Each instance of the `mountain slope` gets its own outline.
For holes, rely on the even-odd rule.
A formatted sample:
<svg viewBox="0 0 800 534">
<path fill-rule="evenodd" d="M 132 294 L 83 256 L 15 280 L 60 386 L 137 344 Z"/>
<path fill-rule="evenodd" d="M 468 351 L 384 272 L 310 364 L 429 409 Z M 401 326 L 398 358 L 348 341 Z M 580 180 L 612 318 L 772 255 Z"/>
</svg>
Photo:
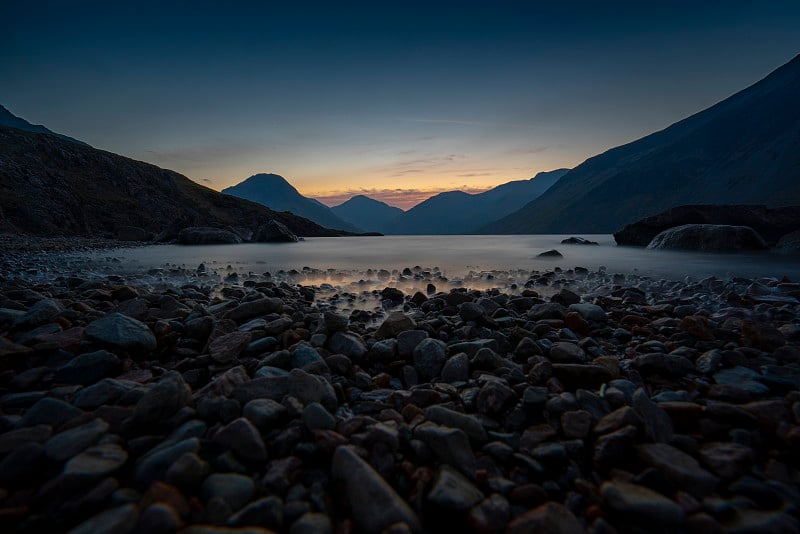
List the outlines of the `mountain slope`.
<svg viewBox="0 0 800 534">
<path fill-rule="evenodd" d="M 280 221 L 296 234 L 306 236 L 332 236 L 338 233 L 291 214 L 274 212 L 258 204 L 219 193 L 196 183 L 178 173 L 46 134 L 28 132 L 13 128 L 0 127 L 0 230 L 43 235 L 73 235 L 114 236 L 122 226 L 137 226 L 155 234 L 176 235 L 180 229 L 190 226 L 237 226 L 255 228 L 273 219 Z"/>
<path fill-rule="evenodd" d="M 371 231 L 385 233 L 391 229 L 390 222 L 405 212 L 401 209 L 363 195 L 358 195 L 351 198 L 345 202 L 331 208 L 332 212 L 345 221 L 357 227 Z"/>
<path fill-rule="evenodd" d="M 286 179 L 279 175 L 261 173 L 250 177 L 236 185 L 223 189 L 222 193 L 256 202 L 277 211 L 288 211 L 311 220 L 323 226 L 354 232 L 363 231 L 353 225 L 343 220 L 331 211 L 328 207 L 316 200 L 305 197 L 298 192 Z"/>
<path fill-rule="evenodd" d="M 87 146 L 91 145 L 65 135 L 56 133 L 41 125 L 34 125 L 23 119 L 14 115 L 3 106 L 0 104 L 0 126 L 4 126 L 18 129 L 30 132 L 51 135 L 58 137 L 64 140 Z"/>
<path fill-rule="evenodd" d="M 518 211 L 482 229 L 482 233 L 610 233 L 623 225 L 678 205 L 709 204 L 763 203 L 772 206 L 800 204 L 800 97 L 800 55 L 759 82 L 711 107 L 658 132 L 589 159 L 571 171 L 550 190 Z"/>
<path fill-rule="evenodd" d="M 456 191 L 441 193 L 418 204 L 395 219 L 386 233 L 401 234 L 465 234 L 474 233 L 477 229 L 514 211 L 545 192 L 567 173 L 567 168 L 546 172 L 541 172 L 531 179 L 508 182 L 483 193 L 473 194 Z"/>
</svg>

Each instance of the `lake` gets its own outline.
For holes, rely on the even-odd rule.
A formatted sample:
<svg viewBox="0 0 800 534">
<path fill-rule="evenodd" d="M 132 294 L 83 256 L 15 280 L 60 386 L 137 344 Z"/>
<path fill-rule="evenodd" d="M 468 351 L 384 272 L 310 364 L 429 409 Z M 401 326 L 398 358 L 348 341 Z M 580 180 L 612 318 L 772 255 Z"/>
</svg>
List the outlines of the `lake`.
<svg viewBox="0 0 800 534">
<path fill-rule="evenodd" d="M 474 235 L 438 236 L 405 236 L 310 238 L 298 243 L 187 246 L 175 245 L 150 246 L 93 253 L 92 260 L 102 262 L 112 256 L 117 269 L 130 272 L 170 265 L 193 269 L 203 262 L 208 269 L 224 273 L 232 270 L 242 274 L 300 270 L 307 268 L 323 270 L 333 269 L 363 276 L 367 269 L 401 270 L 406 267 L 438 268 L 451 279 L 464 276 L 471 271 L 549 270 L 558 267 L 568 269 L 579 266 L 594 270 L 604 267 L 610 272 L 671 279 L 715 277 L 788 277 L 793 280 L 800 280 L 800 263 L 796 258 L 769 252 L 726 254 L 649 250 L 631 247 L 617 247 L 611 235 L 581 235 L 600 245 L 564 245 L 560 242 L 568 235 L 530 235 L 496 236 Z M 564 258 L 536 258 L 537 254 L 550 249 L 558 249 Z"/>
</svg>

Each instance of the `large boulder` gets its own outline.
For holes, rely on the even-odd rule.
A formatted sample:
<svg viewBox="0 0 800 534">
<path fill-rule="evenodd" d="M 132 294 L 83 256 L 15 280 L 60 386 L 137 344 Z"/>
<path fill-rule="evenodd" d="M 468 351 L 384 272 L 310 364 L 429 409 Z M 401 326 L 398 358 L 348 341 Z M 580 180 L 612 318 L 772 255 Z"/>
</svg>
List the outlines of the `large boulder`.
<svg viewBox="0 0 800 534">
<path fill-rule="evenodd" d="M 766 249 L 766 244 L 762 237 L 750 227 L 744 226 L 700 224 L 688 224 L 666 230 L 658 234 L 646 248 L 651 249 L 686 250 L 714 252 L 719 252 Z"/>
<path fill-rule="evenodd" d="M 283 224 L 273 219 L 266 224 L 259 227 L 255 235 L 254 241 L 259 242 L 298 242 L 298 237 L 294 234 Z"/>
<path fill-rule="evenodd" d="M 613 234 L 618 245 L 645 247 L 660 233 L 668 229 L 687 224 L 706 224 L 747 226 L 754 229 L 769 245 L 773 245 L 785 234 L 800 229 L 800 207 L 794 206 L 771 208 L 761 205 L 689 205 L 672 208 L 655 215 L 628 224 Z"/>
<path fill-rule="evenodd" d="M 186 245 L 225 244 L 237 244 L 242 242 L 241 238 L 233 232 L 217 228 L 205 227 L 188 227 L 180 231 L 178 235 L 178 243 Z"/>
<path fill-rule="evenodd" d="M 775 248 L 778 251 L 785 254 L 800 254 L 800 230 L 796 230 L 781 237 L 778 241 Z"/>
<path fill-rule="evenodd" d="M 142 228 L 133 226 L 122 226 L 117 229 L 117 239 L 123 241 L 150 241 L 153 237 L 151 233 Z"/>
</svg>

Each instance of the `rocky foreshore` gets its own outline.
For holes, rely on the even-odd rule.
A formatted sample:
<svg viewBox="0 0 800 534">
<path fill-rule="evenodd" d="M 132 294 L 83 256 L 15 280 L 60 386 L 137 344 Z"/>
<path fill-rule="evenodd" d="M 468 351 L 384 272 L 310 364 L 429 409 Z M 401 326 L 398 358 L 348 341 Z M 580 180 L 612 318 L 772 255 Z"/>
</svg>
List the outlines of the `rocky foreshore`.
<svg viewBox="0 0 800 534">
<path fill-rule="evenodd" d="M 501 274 L 480 273 L 460 284 L 424 268 L 372 272 L 384 289 L 364 290 L 353 284 L 303 282 L 304 272 L 285 277 L 211 274 L 202 268 L 180 273 L 182 282 L 155 288 L 116 275 L 100 279 L 71 274 L 43 280 L 5 274 L 0 291 L 0 528 L 7 532 L 268 532 L 560 532 L 797 532 L 800 527 L 800 284 L 780 279 L 671 281 L 575 269 L 527 273 L 513 282 Z"/>
</svg>

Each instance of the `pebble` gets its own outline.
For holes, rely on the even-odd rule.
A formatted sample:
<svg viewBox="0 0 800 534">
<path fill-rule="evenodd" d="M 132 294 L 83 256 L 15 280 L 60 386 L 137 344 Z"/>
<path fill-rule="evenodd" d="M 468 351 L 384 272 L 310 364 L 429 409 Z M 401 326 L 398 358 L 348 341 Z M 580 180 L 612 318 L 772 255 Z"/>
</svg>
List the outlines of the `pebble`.
<svg viewBox="0 0 800 534">
<path fill-rule="evenodd" d="M 48 425 L 54 428 L 58 428 L 73 419 L 83 414 L 81 410 L 64 401 L 58 399 L 46 397 L 39 400 L 28 409 L 18 424 L 19 427 L 25 427 L 37 425 Z"/>
<path fill-rule="evenodd" d="M 575 516 L 563 505 L 553 502 L 549 502 L 528 511 L 511 521 L 506 529 L 506 534 L 522 534 L 534 532 L 546 532 L 550 534 L 573 534 L 584 531 L 583 527 Z"/>
<path fill-rule="evenodd" d="M 431 490 L 427 497 L 428 501 L 444 512 L 449 511 L 464 512 L 485 498 L 481 491 L 477 488 L 463 475 L 450 465 L 444 464 L 439 469 L 433 481 Z"/>
<path fill-rule="evenodd" d="M 139 513 L 135 504 L 127 504 L 104 511 L 92 517 L 69 531 L 69 534 L 93 534 L 109 532 L 122 533 L 132 531 L 138 521 Z"/>
<path fill-rule="evenodd" d="M 140 321 L 119 313 L 114 312 L 88 324 L 84 331 L 86 336 L 102 344 L 123 350 L 137 356 L 141 356 L 156 349 L 157 345 L 156 338 L 148 327 Z"/>
<path fill-rule="evenodd" d="M 50 438 L 45 445 L 44 451 L 46 456 L 53 460 L 61 462 L 65 461 L 80 453 L 93 444 L 104 434 L 108 431 L 109 427 L 108 423 L 100 419 L 95 419 L 83 425 L 66 430 Z"/>
<path fill-rule="evenodd" d="M 248 346 L 253 338 L 251 332 L 241 332 L 237 331 L 223 335 L 213 340 L 209 345 L 208 350 L 211 357 L 214 361 L 224 364 L 229 363 L 240 355 Z"/>
<path fill-rule="evenodd" d="M 249 502 L 256 490 L 255 485 L 252 479 L 241 474 L 233 473 L 214 473 L 207 477 L 202 485 L 201 492 L 203 499 L 207 503 L 213 499 L 220 499 L 227 504 L 232 512 L 237 511 Z"/>
<path fill-rule="evenodd" d="M 448 282 L 436 269 L 420 268 L 364 273 L 364 285 L 332 281 L 337 274 L 310 269 L 263 274 L 238 273 L 207 262 L 203 271 L 175 266 L 151 273 L 161 285 L 136 284 L 129 274 L 54 278 L 35 282 L 0 275 L 0 392 L 0 496 L 3 526 L 18 532 L 63 531 L 76 527 L 198 532 L 419 532 L 445 529 L 487 532 L 634 532 L 660 525 L 665 530 L 793 531 L 798 466 L 792 453 L 800 441 L 800 337 L 797 286 L 776 280 L 673 281 L 584 270 L 478 273 Z M 431 281 L 446 291 L 441 293 L 419 291 Z M 113 336 L 103 322 L 128 325 Z M 376 276 L 388 290 L 368 290 Z M 139 345 L 126 343 L 132 331 L 141 337 Z"/>
<path fill-rule="evenodd" d="M 336 426 L 336 418 L 328 412 L 321 404 L 315 402 L 306 406 L 303 411 L 303 420 L 306 426 L 311 430 L 334 430 Z"/>
<path fill-rule="evenodd" d="M 242 460 L 253 463 L 262 462 L 267 459 L 267 454 L 266 447 L 259 432 L 248 419 L 243 417 L 236 419 L 220 429 L 214 436 L 213 440 L 224 447 L 230 449 Z"/>
<path fill-rule="evenodd" d="M 622 514 L 629 520 L 645 525 L 669 525 L 673 528 L 680 528 L 685 520 L 684 510 L 680 505 L 647 487 L 620 481 L 610 481 L 602 484 L 600 491 L 606 505 L 615 512 Z"/>
<path fill-rule="evenodd" d="M 114 354 L 104 350 L 93 352 L 81 354 L 72 359 L 65 365 L 58 370 L 55 375 L 54 381 L 58 383 L 71 384 L 90 385 L 97 382 L 110 374 L 121 366 L 121 360 Z"/>
<path fill-rule="evenodd" d="M 94 478 L 98 479 L 110 475 L 123 466 L 128 461 L 128 453 L 117 444 L 109 443 L 91 447 L 87 449 L 68 461 L 64 467 L 64 476 L 71 478 Z"/>
<path fill-rule="evenodd" d="M 471 476 L 475 468 L 475 458 L 466 433 L 456 428 L 450 428 L 429 423 L 424 423 L 415 429 L 414 436 L 419 439 L 430 447 L 442 463 L 449 464 L 457 468 L 466 474 Z"/>
<path fill-rule="evenodd" d="M 344 484 L 344 490 L 354 519 L 357 525 L 366 532 L 379 532 L 397 522 L 405 522 L 415 533 L 422 530 L 418 517 L 407 504 L 395 491 L 369 464 L 359 457 L 353 449 L 347 446 L 339 446 L 333 456 L 331 471 L 332 477 Z"/>
<path fill-rule="evenodd" d="M 421 341 L 413 350 L 413 359 L 415 368 L 423 380 L 429 380 L 440 375 L 442 369 L 447 359 L 446 346 L 444 342 L 435 339 L 427 338 Z"/>
<path fill-rule="evenodd" d="M 718 479 L 701 467 L 696 460 L 684 452 L 670 445 L 663 443 L 655 443 L 651 444 L 641 444 L 636 447 L 639 455 L 643 462 L 657 469 L 662 472 L 679 487 L 696 496 L 702 497 L 712 493 L 718 483 Z"/>
</svg>

